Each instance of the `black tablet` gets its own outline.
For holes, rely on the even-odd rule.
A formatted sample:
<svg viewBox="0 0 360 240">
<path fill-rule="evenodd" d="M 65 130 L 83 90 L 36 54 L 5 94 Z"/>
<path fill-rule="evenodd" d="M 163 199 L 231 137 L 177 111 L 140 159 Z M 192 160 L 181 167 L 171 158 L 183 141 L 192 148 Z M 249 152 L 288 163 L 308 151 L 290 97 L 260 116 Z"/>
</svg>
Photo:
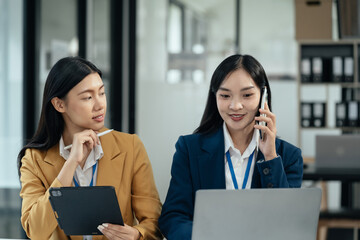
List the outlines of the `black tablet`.
<svg viewBox="0 0 360 240">
<path fill-rule="evenodd" d="M 97 186 L 93 187 L 71 187 L 49 188 L 50 194 L 49 199 L 59 225 L 67 235 L 99 235 L 103 234 L 96 228 L 103 223 L 108 223 L 124 225 L 119 205 L 117 199 L 114 187 L 108 186 Z"/>
</svg>

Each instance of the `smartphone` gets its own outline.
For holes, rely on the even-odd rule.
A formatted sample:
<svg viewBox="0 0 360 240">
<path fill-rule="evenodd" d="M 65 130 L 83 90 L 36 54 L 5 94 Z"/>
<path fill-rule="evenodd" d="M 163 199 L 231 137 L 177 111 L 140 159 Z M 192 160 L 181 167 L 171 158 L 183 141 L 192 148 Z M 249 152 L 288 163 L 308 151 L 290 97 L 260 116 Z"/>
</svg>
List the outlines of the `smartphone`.
<svg viewBox="0 0 360 240">
<path fill-rule="evenodd" d="M 264 88 L 260 104 L 260 108 L 263 109 L 265 108 L 265 102 L 267 102 L 267 89 L 265 86 Z M 256 144 L 256 150 L 258 153 L 260 139 L 263 139 L 264 136 L 262 131 L 260 129 L 257 133 Z M 261 121 L 257 124 L 264 126 L 266 126 L 266 123 L 263 121 Z M 260 114 L 260 116 L 266 116 L 266 114 Z"/>
<path fill-rule="evenodd" d="M 264 109 L 265 107 L 265 101 L 267 104 L 267 89 L 265 86 L 264 88 L 261 101 L 260 105 L 260 109 Z M 264 121 L 260 121 L 259 124 L 259 125 L 266 126 L 266 123 Z M 262 116 L 266 117 L 266 114 L 260 114 L 260 116 Z M 261 134 L 261 139 L 263 136 L 263 134 Z"/>
</svg>

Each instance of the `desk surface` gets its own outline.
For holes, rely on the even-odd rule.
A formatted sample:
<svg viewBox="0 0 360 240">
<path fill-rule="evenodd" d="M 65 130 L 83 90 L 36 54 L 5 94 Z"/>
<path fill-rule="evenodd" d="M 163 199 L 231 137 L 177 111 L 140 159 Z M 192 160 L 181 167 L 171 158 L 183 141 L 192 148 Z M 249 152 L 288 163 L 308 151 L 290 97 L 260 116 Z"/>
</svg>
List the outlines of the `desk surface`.
<svg viewBox="0 0 360 240">
<path fill-rule="evenodd" d="M 360 169 L 317 169 L 314 164 L 310 163 L 305 164 L 308 167 L 304 167 L 303 178 L 303 180 L 324 180 L 328 181 L 331 180 L 357 182 L 355 181 L 360 181 Z"/>
</svg>

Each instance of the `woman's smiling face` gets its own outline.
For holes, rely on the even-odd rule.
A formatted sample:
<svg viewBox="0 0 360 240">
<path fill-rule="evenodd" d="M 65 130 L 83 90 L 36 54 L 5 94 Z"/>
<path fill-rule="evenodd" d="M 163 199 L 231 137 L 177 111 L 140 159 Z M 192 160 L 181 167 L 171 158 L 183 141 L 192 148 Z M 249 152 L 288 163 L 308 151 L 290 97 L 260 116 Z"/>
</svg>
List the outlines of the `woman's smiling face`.
<svg viewBox="0 0 360 240">
<path fill-rule="evenodd" d="M 251 77 L 244 69 L 238 69 L 228 75 L 221 84 L 216 94 L 217 107 L 220 115 L 226 124 L 230 134 L 235 131 L 252 130 L 255 123 L 254 118 L 258 111 L 260 96 L 260 90 Z"/>
</svg>

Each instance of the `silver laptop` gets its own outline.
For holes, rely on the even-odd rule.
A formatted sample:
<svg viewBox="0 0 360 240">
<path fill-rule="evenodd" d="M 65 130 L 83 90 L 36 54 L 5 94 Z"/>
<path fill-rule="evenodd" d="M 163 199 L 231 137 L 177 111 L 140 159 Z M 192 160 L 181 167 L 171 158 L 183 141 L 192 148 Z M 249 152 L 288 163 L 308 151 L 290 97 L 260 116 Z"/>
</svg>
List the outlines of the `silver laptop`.
<svg viewBox="0 0 360 240">
<path fill-rule="evenodd" d="M 348 168 L 352 169 L 356 168 L 360 169 L 360 135 L 356 134 L 351 134 L 347 135 L 320 135 L 316 136 L 316 147 L 315 164 L 316 168 L 322 169 L 331 168 L 342 168 L 340 169 Z"/>
<path fill-rule="evenodd" d="M 272 240 L 315 240 L 319 216 L 321 197 L 321 189 L 317 188 L 298 188 L 296 189 L 261 189 L 239 190 L 200 190 L 196 192 L 195 209 L 194 213 L 192 239 L 197 240 L 243 239 L 250 240 L 257 240 L 261 239 Z"/>
</svg>

